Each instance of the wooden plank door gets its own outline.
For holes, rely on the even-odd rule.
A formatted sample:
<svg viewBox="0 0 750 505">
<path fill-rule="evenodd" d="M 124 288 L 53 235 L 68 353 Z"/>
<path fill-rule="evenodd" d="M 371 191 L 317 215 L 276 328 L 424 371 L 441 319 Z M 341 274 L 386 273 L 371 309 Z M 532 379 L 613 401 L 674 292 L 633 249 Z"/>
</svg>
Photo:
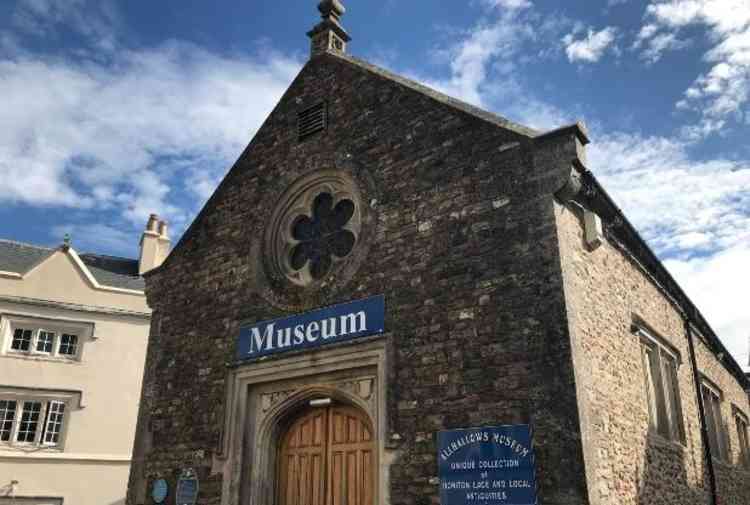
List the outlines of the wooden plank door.
<svg viewBox="0 0 750 505">
<path fill-rule="evenodd" d="M 369 423 L 360 411 L 349 407 L 331 407 L 329 415 L 328 465 L 328 505 L 374 505 L 374 488 L 375 478 L 374 455 L 374 441 Z"/>
<path fill-rule="evenodd" d="M 282 440 L 280 451 L 279 478 L 279 505 L 325 505 L 326 465 L 326 446 L 328 409 L 316 409 L 305 415 L 293 423 Z"/>
<path fill-rule="evenodd" d="M 279 453 L 278 500 L 279 505 L 375 505 L 374 487 L 376 474 L 375 457 L 375 443 L 369 421 L 364 413 L 351 407 L 336 406 L 314 409 L 304 414 L 291 425 L 282 439 Z"/>
</svg>

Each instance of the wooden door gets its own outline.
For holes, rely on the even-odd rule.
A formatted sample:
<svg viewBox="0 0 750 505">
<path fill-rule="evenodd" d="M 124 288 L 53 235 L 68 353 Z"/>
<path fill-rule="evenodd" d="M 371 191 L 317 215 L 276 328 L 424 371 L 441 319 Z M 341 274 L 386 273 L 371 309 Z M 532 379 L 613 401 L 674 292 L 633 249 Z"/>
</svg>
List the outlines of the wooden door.
<svg viewBox="0 0 750 505">
<path fill-rule="evenodd" d="M 283 505 L 374 505 L 375 465 L 375 446 L 371 426 L 365 415 L 357 409 L 341 406 L 314 409 L 304 414 L 292 424 L 282 439 L 279 453 L 278 504 Z"/>
</svg>

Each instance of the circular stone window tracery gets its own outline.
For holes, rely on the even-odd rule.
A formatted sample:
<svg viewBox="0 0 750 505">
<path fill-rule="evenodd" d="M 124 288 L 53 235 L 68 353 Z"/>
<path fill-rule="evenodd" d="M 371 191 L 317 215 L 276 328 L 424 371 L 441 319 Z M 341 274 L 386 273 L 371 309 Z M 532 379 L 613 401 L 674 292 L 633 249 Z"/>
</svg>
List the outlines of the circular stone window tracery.
<svg viewBox="0 0 750 505">
<path fill-rule="evenodd" d="M 281 280 L 282 291 L 285 284 L 311 289 L 322 288 L 331 284 L 340 272 L 354 269 L 360 247 L 360 239 L 366 211 L 362 207 L 362 198 L 358 185 L 353 177 L 345 171 L 329 170 L 308 175 L 295 182 L 282 196 L 276 207 L 266 231 L 266 263 L 270 268 L 271 279 Z"/>
</svg>

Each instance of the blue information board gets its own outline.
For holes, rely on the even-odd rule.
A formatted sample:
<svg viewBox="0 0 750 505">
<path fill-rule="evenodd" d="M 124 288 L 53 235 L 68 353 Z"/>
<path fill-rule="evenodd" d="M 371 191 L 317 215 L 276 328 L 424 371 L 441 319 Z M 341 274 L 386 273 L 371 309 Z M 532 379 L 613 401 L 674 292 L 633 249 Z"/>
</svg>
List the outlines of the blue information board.
<svg viewBox="0 0 750 505">
<path fill-rule="evenodd" d="M 199 484 L 196 472 L 192 469 L 184 469 L 182 472 L 177 484 L 175 503 L 177 505 L 195 505 L 198 496 Z"/>
<path fill-rule="evenodd" d="M 441 505 L 537 505 L 535 472 L 535 461 L 532 442 L 532 434 L 530 425 L 510 425 L 504 426 L 443 431 L 438 434 L 438 453 Z"/>
<path fill-rule="evenodd" d="M 307 349 L 384 332 L 385 307 L 384 296 L 380 295 L 373 297 L 315 310 L 307 313 L 261 322 L 251 325 L 241 327 L 237 344 L 236 360 L 245 360 L 273 354 L 302 349 Z"/>
</svg>

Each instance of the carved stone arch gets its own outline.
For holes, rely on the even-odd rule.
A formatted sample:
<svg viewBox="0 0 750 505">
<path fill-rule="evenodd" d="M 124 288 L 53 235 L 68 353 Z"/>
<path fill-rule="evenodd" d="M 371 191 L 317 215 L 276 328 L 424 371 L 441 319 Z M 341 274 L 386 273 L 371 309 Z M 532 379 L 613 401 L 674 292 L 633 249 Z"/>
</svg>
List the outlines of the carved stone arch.
<svg viewBox="0 0 750 505">
<path fill-rule="evenodd" d="M 269 410 L 259 427 L 259 432 L 262 437 L 267 435 L 267 430 L 282 426 L 289 418 L 293 418 L 296 412 L 308 404 L 310 400 L 326 398 L 356 407 L 367 413 L 369 421 L 373 422 L 373 415 L 369 403 L 359 396 L 336 385 L 312 385 L 295 391 Z"/>
</svg>

